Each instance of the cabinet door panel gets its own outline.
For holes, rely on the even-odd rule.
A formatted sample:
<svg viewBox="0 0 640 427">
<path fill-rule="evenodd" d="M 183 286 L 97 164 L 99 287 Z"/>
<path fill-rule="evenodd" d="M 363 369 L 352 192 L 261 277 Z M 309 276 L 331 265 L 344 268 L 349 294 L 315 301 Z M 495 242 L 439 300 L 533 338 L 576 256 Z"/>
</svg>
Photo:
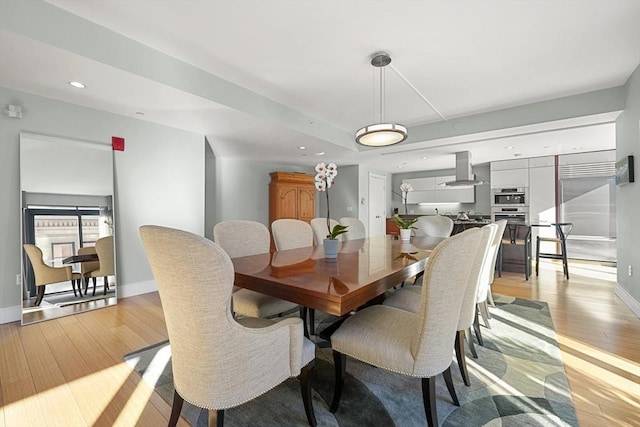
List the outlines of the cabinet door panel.
<svg viewBox="0 0 640 427">
<path fill-rule="evenodd" d="M 422 203 L 431 203 L 436 201 L 436 193 L 435 189 L 430 191 L 412 191 L 408 193 L 407 199 L 407 203 L 411 204 Z"/>
<path fill-rule="evenodd" d="M 491 171 L 491 188 L 500 188 L 523 187 L 528 187 L 529 183 L 529 169 L 514 169 L 512 170 L 497 170 Z"/>
<path fill-rule="evenodd" d="M 298 209 L 299 207 L 298 215 L 298 219 L 306 222 L 310 222 L 315 216 L 315 196 L 316 192 L 315 188 L 311 189 L 307 188 L 298 189 L 298 196 L 299 200 Z"/>
<path fill-rule="evenodd" d="M 279 201 L 278 206 L 278 218 L 296 219 L 298 210 L 297 208 L 298 204 L 298 189 L 293 186 L 281 186 L 278 190 L 278 196 Z"/>
</svg>

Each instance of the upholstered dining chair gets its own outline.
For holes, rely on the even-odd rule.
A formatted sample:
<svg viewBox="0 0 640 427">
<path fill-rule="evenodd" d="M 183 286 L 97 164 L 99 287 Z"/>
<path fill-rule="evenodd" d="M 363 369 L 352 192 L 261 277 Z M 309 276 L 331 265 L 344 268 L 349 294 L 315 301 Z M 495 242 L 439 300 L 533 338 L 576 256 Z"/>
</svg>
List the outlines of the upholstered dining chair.
<svg viewBox="0 0 640 427">
<path fill-rule="evenodd" d="M 96 278 L 103 277 L 103 294 L 106 295 L 109 288 L 108 278 L 115 275 L 114 236 L 107 236 L 97 240 L 95 244 L 95 250 L 98 256 L 99 269 L 93 271 L 89 274 L 93 280 L 93 294 L 95 297 L 96 285 Z M 85 294 L 86 294 L 88 281 L 85 285 Z"/>
<path fill-rule="evenodd" d="M 483 268 L 482 274 L 478 288 L 476 303 L 477 308 L 476 315 L 473 326 L 479 344 L 484 345 L 481 333 L 478 314 L 482 316 L 484 324 L 487 328 L 491 328 L 489 321 L 490 315 L 488 308 L 488 302 L 491 297 L 492 300 L 491 291 L 491 284 L 494 282 L 496 261 L 502 240 L 503 235 L 507 224 L 507 220 L 500 220 L 495 223 L 498 227 L 491 243 L 487 257 L 488 263 L 487 268 Z"/>
<path fill-rule="evenodd" d="M 214 241 L 223 248 L 230 258 L 270 253 L 270 233 L 266 226 L 258 222 L 242 220 L 230 220 L 217 223 L 213 229 Z M 260 293 L 252 290 L 233 287 L 232 306 L 234 314 L 248 317 L 267 318 L 298 308 L 297 304 Z"/>
<path fill-rule="evenodd" d="M 72 266 L 58 267 L 52 267 L 47 265 L 44 261 L 41 249 L 32 244 L 24 244 L 23 247 L 31 263 L 35 277 L 35 284 L 37 288 L 37 296 L 34 305 L 38 307 L 41 303 L 45 293 L 45 289 L 46 285 L 56 283 L 68 281 L 72 281 L 72 286 L 74 286 L 74 295 L 75 293 L 75 285 L 73 281 Z"/>
<path fill-rule="evenodd" d="M 489 250 L 494 238 L 495 234 L 499 228 L 497 224 L 490 224 L 481 228 L 481 238 L 477 251 L 471 259 L 467 260 L 472 266 L 462 304 L 456 333 L 455 350 L 457 362 L 465 385 L 470 386 L 470 381 L 466 364 L 466 359 L 464 351 L 465 336 L 468 341 L 469 348 L 474 358 L 477 358 L 471 334 L 471 328 L 477 315 L 476 297 L 483 273 L 483 269 L 490 268 Z M 421 296 L 422 290 L 420 286 L 412 286 L 397 290 L 388 298 L 384 301 L 384 305 L 394 307 L 415 313 L 419 313 L 421 305 Z"/>
<path fill-rule="evenodd" d="M 326 238 L 329 233 L 327 226 L 327 218 L 313 218 L 310 223 L 311 227 L 312 227 L 315 244 L 319 246 L 323 244 L 324 239 Z M 333 229 L 339 222 L 333 219 L 329 219 L 330 229 Z M 343 237 L 342 235 L 337 236 L 337 240 L 342 241 Z"/>
<path fill-rule="evenodd" d="M 362 239 L 366 237 L 366 231 L 364 223 L 360 219 L 352 217 L 344 217 L 339 219 L 339 223 L 343 225 L 348 226 L 347 233 L 344 234 L 344 240 L 353 240 Z"/>
<path fill-rule="evenodd" d="M 304 247 L 313 246 L 313 232 L 311 226 L 306 222 L 294 219 L 279 219 L 272 222 L 271 229 L 276 250 L 278 251 L 301 248 Z"/>
<path fill-rule="evenodd" d="M 81 289 L 81 282 L 84 281 L 84 286 L 86 290 L 88 288 L 88 284 L 90 277 L 90 273 L 99 269 L 99 261 L 80 262 L 80 272 L 78 273 L 74 272 L 74 279 L 78 284 L 78 289 Z M 77 249 L 78 255 L 84 255 L 97 254 L 96 250 L 94 246 L 88 246 Z M 93 276 L 93 283 L 95 289 L 97 278 Z"/>
<path fill-rule="evenodd" d="M 265 393 L 292 376 L 300 376 L 303 402 L 308 423 L 313 427 L 316 423 L 311 398 L 311 373 L 315 351 L 314 344 L 303 336 L 302 321 L 296 318 L 286 318 L 279 322 L 256 318 L 234 319 L 230 309 L 234 276 L 233 264 L 225 251 L 217 244 L 207 239 L 184 231 L 157 226 L 148 225 L 140 227 L 140 234 L 151 268 L 157 283 L 166 322 L 170 345 L 175 392 L 169 426 L 176 426 L 184 400 L 209 411 L 209 426 L 223 426 L 224 409 L 236 407 Z"/>
<path fill-rule="evenodd" d="M 309 247 L 313 246 L 314 238 L 314 234 L 311 225 L 303 221 L 292 219 L 279 219 L 272 222 L 271 228 L 276 251 L 281 251 Z M 309 331 L 313 336 L 315 333 L 315 311 L 306 307 L 301 307 L 300 311 L 300 315 L 304 322 L 304 328 L 305 336 L 309 336 Z M 307 316 L 308 320 L 309 327 L 307 327 Z M 326 229 L 326 218 L 324 225 Z"/>
<path fill-rule="evenodd" d="M 441 215 L 436 215 L 434 216 L 420 216 L 415 224 L 414 224 L 416 236 L 449 237 L 453 229 L 453 222 L 449 217 Z"/>
<path fill-rule="evenodd" d="M 472 266 L 469 262 L 461 263 L 459 259 L 472 259 L 478 249 L 482 233 L 477 228 L 467 230 L 441 242 L 431 253 L 426 265 L 419 312 L 415 313 L 383 305 L 370 306 L 351 315 L 331 336 L 336 376 L 334 395 L 330 410 L 337 412 L 344 387 L 347 355 L 380 368 L 422 379 L 423 399 L 428 426 L 437 426 L 435 386 L 435 377 L 442 373 L 454 404 L 459 405 L 451 377 L 450 366 L 460 311 Z"/>
</svg>

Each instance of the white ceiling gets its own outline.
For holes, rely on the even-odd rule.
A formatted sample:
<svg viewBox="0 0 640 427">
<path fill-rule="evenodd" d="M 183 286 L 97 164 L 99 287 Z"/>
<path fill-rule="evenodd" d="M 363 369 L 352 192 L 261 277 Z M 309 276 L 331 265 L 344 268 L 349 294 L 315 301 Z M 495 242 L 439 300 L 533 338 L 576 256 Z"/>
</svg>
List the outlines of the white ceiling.
<svg viewBox="0 0 640 427">
<path fill-rule="evenodd" d="M 345 164 L 360 163 L 390 173 L 455 167 L 455 152 L 470 150 L 475 164 L 511 158 L 615 148 L 614 114 L 522 126 L 502 131 L 466 132 L 461 137 L 411 139 L 412 129 L 443 121 L 399 76 L 399 72 L 446 117 L 445 124 L 474 115 L 623 85 L 640 61 L 640 0 L 541 1 L 254 1 L 60 0 L 0 1 L 0 85 L 6 87 L 205 134 L 219 156 L 312 165 L 320 159 Z M 387 67 L 387 118 L 409 126 L 410 139 L 405 143 L 385 149 L 363 150 L 352 141 L 355 129 L 375 121 L 375 76 L 368 57 L 380 49 L 391 53 L 393 70 Z M 87 83 L 87 89 L 77 90 L 65 84 L 72 79 Z"/>
</svg>

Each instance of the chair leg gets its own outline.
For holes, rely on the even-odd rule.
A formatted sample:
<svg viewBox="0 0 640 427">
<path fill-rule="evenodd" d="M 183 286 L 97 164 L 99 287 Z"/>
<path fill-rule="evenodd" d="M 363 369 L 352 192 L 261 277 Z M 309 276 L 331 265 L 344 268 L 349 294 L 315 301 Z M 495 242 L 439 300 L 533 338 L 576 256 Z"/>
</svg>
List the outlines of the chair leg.
<svg viewBox="0 0 640 427">
<path fill-rule="evenodd" d="M 43 299 L 45 293 L 45 289 L 46 285 L 40 285 L 42 286 L 38 286 L 37 298 L 34 304 L 35 306 L 39 306 L 41 303 Z"/>
<path fill-rule="evenodd" d="M 309 332 L 307 324 L 307 307 L 303 306 L 300 306 L 300 318 L 302 319 L 303 323 L 303 332 L 305 337 L 309 339 Z"/>
<path fill-rule="evenodd" d="M 455 351 L 456 357 L 461 374 L 465 385 L 470 387 L 470 380 L 469 380 L 464 349 L 465 330 L 460 330 L 456 332 Z"/>
<path fill-rule="evenodd" d="M 488 302 L 492 307 L 496 307 L 492 294 L 491 290 L 489 290 L 488 295 Z M 491 318 L 490 313 L 489 314 L 489 318 Z"/>
<path fill-rule="evenodd" d="M 476 308 L 475 310 L 473 327 L 479 344 L 484 347 L 484 343 L 481 334 L 479 322 L 479 310 L 476 304 Z"/>
<path fill-rule="evenodd" d="M 342 393 L 343 393 L 346 369 L 346 356 L 338 351 L 334 350 L 333 352 L 333 356 L 335 368 L 335 383 L 334 394 L 330 409 L 330 413 L 335 413 L 338 409 Z"/>
<path fill-rule="evenodd" d="M 174 395 L 173 400 L 172 409 L 169 422 L 167 427 L 175 427 L 180 416 L 181 410 L 184 402 L 183 398 L 179 395 L 177 391 L 174 390 Z"/>
<path fill-rule="evenodd" d="M 76 280 L 71 280 L 72 284 L 72 288 L 74 293 L 74 296 L 77 297 L 76 284 Z M 77 282 L 78 284 L 79 289 L 81 285 L 81 281 L 79 280 Z"/>
<path fill-rule="evenodd" d="M 311 335 L 315 335 L 315 309 L 311 308 L 308 309 L 309 313 L 309 330 Z"/>
<path fill-rule="evenodd" d="M 223 427 L 224 421 L 224 410 L 209 410 L 208 413 L 208 426 L 211 427 Z"/>
<path fill-rule="evenodd" d="M 454 405 L 459 406 L 461 406 L 460 405 L 455 389 L 452 378 L 451 369 L 449 366 L 443 373 L 442 373 L 448 390 L 453 401 Z"/>
<path fill-rule="evenodd" d="M 503 246 L 501 241 L 498 250 L 498 260 L 497 264 L 498 268 L 498 277 L 501 277 L 502 273 L 503 265 Z"/>
<path fill-rule="evenodd" d="M 423 401 L 427 422 L 428 427 L 438 427 L 437 416 L 436 400 L 435 383 L 435 377 L 430 377 L 428 378 L 422 378 L 422 385 Z"/>
<path fill-rule="evenodd" d="M 466 332 L 465 335 L 466 338 L 468 343 L 469 349 L 474 359 L 478 359 L 478 355 L 475 349 L 472 336 L 471 327 L 469 327 Z"/>
<path fill-rule="evenodd" d="M 569 279 L 568 262 L 567 257 L 566 240 L 562 240 L 561 243 L 562 258 L 564 274 L 567 280 Z"/>
<path fill-rule="evenodd" d="M 302 396 L 304 407 L 308 422 L 311 427 L 315 427 L 317 425 L 312 402 L 312 386 L 314 362 L 312 361 L 302 368 L 299 376 Z"/>
<path fill-rule="evenodd" d="M 108 279 L 108 277 L 105 277 L 104 280 L 104 287 L 103 294 L 106 295 L 109 288 Z"/>
<path fill-rule="evenodd" d="M 477 304 L 479 309 L 485 325 L 488 329 L 492 329 L 489 322 L 490 316 L 488 309 L 488 305 L 486 300 L 481 303 Z"/>
<path fill-rule="evenodd" d="M 536 276 L 540 275 L 539 274 L 539 262 L 540 246 L 540 242 L 539 237 L 540 236 L 536 237 Z"/>
</svg>

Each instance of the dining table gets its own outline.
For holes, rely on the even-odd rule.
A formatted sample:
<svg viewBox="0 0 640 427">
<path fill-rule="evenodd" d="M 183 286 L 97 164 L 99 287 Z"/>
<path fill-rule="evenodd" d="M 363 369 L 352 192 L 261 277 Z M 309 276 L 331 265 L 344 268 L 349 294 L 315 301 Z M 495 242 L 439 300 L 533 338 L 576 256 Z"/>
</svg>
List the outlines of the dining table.
<svg viewBox="0 0 640 427">
<path fill-rule="evenodd" d="M 412 237 L 410 241 L 402 241 L 399 236 L 388 235 L 355 240 L 340 241 L 337 259 L 325 259 L 322 246 L 317 246 L 232 258 L 235 271 L 235 285 L 299 304 L 310 309 L 318 310 L 336 316 L 343 316 L 377 298 L 381 297 L 389 289 L 400 284 L 405 280 L 423 271 L 430 253 L 445 238 L 425 237 Z"/>
</svg>

